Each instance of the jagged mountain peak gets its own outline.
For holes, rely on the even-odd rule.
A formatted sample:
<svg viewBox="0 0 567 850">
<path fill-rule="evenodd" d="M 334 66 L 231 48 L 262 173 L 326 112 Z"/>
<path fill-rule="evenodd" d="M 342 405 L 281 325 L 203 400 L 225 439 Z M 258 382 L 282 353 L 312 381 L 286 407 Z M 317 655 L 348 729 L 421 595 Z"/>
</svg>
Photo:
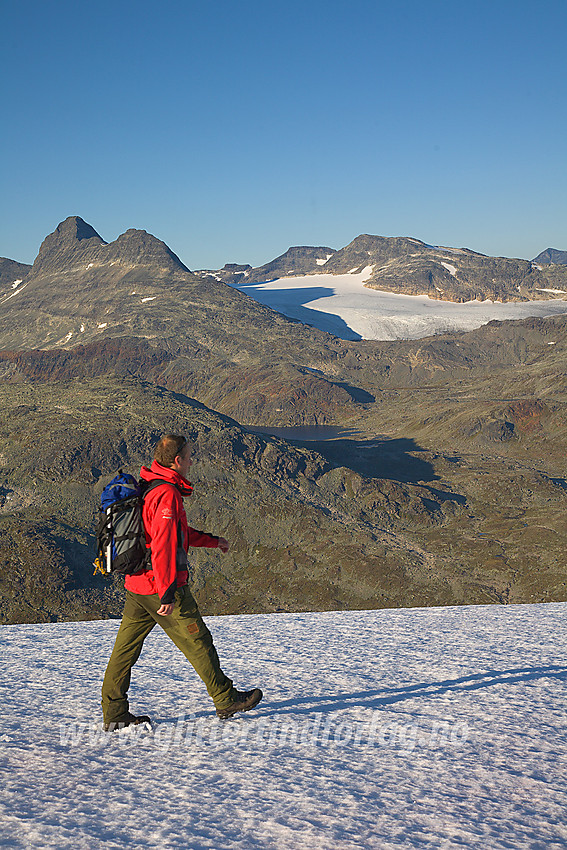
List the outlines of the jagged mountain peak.
<svg viewBox="0 0 567 850">
<path fill-rule="evenodd" d="M 101 249 L 107 244 L 91 225 L 78 216 L 70 216 L 60 223 L 53 232 L 48 235 L 41 244 L 38 254 L 32 268 L 32 275 L 36 275 L 40 272 L 51 272 L 69 266 L 75 259 L 79 260 Z"/>
<path fill-rule="evenodd" d="M 78 216 L 70 216 L 59 224 L 54 233 L 63 238 L 73 238 L 79 241 L 94 238 L 105 244 L 103 240 L 93 227 Z"/>
<path fill-rule="evenodd" d="M 317 273 L 335 253 L 335 249 L 325 246 L 293 246 L 272 261 L 256 269 L 239 271 L 240 275 L 244 275 L 249 282 L 258 281 L 269 278 Z M 234 274 L 233 270 L 224 267 L 228 271 Z"/>
<path fill-rule="evenodd" d="M 69 216 L 57 226 L 55 230 L 45 238 L 40 248 L 39 255 L 48 252 L 66 247 L 73 248 L 80 242 L 93 240 L 99 245 L 107 244 L 93 227 L 78 216 Z"/>
<path fill-rule="evenodd" d="M 293 246 L 272 261 L 262 266 L 255 271 L 260 277 L 274 273 L 278 274 L 309 273 L 317 270 L 318 266 L 325 263 L 335 253 L 335 249 L 325 246 Z"/>
</svg>

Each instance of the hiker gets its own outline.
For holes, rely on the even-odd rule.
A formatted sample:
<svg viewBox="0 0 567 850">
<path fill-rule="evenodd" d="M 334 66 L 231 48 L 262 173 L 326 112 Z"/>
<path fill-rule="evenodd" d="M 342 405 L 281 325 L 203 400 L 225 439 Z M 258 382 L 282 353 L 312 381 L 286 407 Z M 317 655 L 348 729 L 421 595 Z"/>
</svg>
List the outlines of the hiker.
<svg viewBox="0 0 567 850">
<path fill-rule="evenodd" d="M 151 553 L 151 560 L 141 572 L 125 576 L 126 599 L 122 619 L 105 675 L 102 688 L 102 704 L 105 730 L 109 731 L 150 721 L 147 715 L 137 716 L 130 713 L 127 696 L 132 668 L 140 656 L 144 639 L 158 623 L 191 663 L 206 686 L 219 718 L 226 719 L 237 712 L 250 710 L 262 699 L 262 691 L 257 688 L 242 692 L 235 689 L 232 682 L 222 671 L 212 637 L 200 614 L 196 603 L 188 587 L 187 552 L 189 546 L 217 548 L 223 553 L 228 552 L 229 542 L 224 538 L 198 531 L 188 526 L 182 497 L 191 495 L 192 487 L 187 478 L 191 464 L 191 446 L 183 436 L 164 435 L 158 443 L 151 468 L 143 466 L 141 470 L 142 487 L 159 479 L 164 485 L 153 485 L 144 498 L 142 516 L 147 545 Z"/>
</svg>

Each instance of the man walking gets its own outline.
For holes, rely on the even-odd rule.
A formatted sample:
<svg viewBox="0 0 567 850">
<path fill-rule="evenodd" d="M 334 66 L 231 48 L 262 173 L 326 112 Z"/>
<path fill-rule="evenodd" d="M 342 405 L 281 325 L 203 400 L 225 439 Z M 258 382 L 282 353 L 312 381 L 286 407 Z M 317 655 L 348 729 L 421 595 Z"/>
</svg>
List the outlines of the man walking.
<svg viewBox="0 0 567 850">
<path fill-rule="evenodd" d="M 144 571 L 125 577 L 126 598 L 122 620 L 104 678 L 102 689 L 102 704 L 105 730 L 110 731 L 151 720 L 146 715 L 136 716 L 130 712 L 127 696 L 133 666 L 139 658 L 144 640 L 158 623 L 191 663 L 206 686 L 219 718 L 226 719 L 239 711 L 246 711 L 256 706 L 263 697 L 259 688 L 242 692 L 235 689 L 232 682 L 223 672 L 209 630 L 202 619 L 195 601 L 188 587 L 187 552 L 189 546 L 217 548 L 224 554 L 229 550 L 227 539 L 195 530 L 188 526 L 182 497 L 191 495 L 192 487 L 187 478 L 191 464 L 191 447 L 183 436 L 166 435 L 157 443 L 151 468 L 141 467 L 141 477 L 148 490 L 144 500 L 142 517 L 151 561 Z"/>
</svg>

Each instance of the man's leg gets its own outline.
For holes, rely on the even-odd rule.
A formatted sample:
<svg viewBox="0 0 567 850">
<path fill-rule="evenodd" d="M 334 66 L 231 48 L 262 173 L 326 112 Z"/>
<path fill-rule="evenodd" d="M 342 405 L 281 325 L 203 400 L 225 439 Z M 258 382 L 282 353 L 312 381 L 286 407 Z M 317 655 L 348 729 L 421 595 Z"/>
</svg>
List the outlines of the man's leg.
<svg viewBox="0 0 567 850">
<path fill-rule="evenodd" d="M 129 711 L 129 705 L 127 697 L 131 675 L 131 669 L 140 656 L 144 640 L 155 625 L 155 620 L 139 602 L 140 596 L 127 591 L 122 621 L 106 671 L 102 688 L 102 705 L 105 724 L 126 722 Z"/>
<path fill-rule="evenodd" d="M 185 656 L 203 681 L 217 709 L 224 709 L 232 704 L 237 693 L 232 682 L 222 671 L 217 653 L 210 633 L 200 614 L 197 604 L 188 588 L 184 587 L 177 590 L 175 596 L 175 605 L 172 613 L 167 616 L 156 615 L 160 602 L 157 595 L 141 597 L 146 608 Z"/>
</svg>

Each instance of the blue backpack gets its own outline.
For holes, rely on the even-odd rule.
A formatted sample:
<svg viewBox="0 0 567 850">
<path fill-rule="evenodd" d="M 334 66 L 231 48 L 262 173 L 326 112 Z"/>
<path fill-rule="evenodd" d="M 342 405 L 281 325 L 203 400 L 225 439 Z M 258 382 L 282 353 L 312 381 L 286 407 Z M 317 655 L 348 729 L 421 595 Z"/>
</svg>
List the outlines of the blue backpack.
<svg viewBox="0 0 567 850">
<path fill-rule="evenodd" d="M 120 470 L 118 474 L 102 491 L 96 535 L 97 539 L 97 555 L 94 562 L 95 572 L 99 571 L 103 574 L 116 573 L 130 575 L 142 572 L 147 569 L 150 563 L 150 551 L 147 547 L 142 518 L 143 500 L 149 491 L 168 482 L 161 480 L 140 483 L 131 475 Z"/>
</svg>

